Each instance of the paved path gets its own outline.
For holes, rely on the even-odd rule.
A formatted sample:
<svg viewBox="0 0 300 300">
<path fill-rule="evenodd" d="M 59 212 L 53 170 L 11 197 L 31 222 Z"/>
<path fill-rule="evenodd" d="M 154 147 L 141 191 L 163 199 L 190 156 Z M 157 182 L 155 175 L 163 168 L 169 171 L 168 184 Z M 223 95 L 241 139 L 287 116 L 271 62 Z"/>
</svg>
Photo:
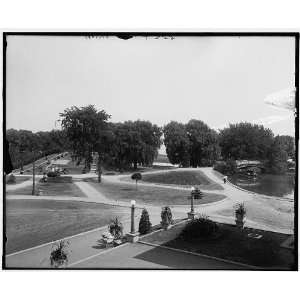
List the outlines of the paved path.
<svg viewBox="0 0 300 300">
<path fill-rule="evenodd" d="M 224 184 L 221 177 L 218 177 L 211 167 L 206 167 L 202 168 L 180 168 L 172 170 L 172 172 L 187 171 L 195 171 L 199 170 L 214 182 L 220 184 L 223 188 L 223 190 L 203 190 L 207 193 L 221 194 L 227 197 L 223 200 L 219 201 L 197 206 L 196 207 L 196 212 L 206 214 L 212 218 L 222 220 L 227 220 L 227 222 L 234 223 L 234 207 L 239 203 L 243 202 L 245 205 L 247 210 L 246 221 L 246 226 L 264 230 L 268 230 L 290 234 L 293 233 L 294 212 L 293 214 L 294 203 L 287 199 L 278 197 L 273 197 L 257 194 L 240 189 L 230 183 Z M 103 180 L 115 183 L 131 184 L 135 184 L 135 182 L 125 180 L 131 177 L 128 175 L 118 175 L 114 176 L 103 176 Z M 144 182 L 140 182 L 139 185 L 181 190 L 189 190 L 189 188 L 180 186 L 156 184 Z M 157 170 L 146 173 L 163 173 L 168 172 L 171 170 Z"/>
<path fill-rule="evenodd" d="M 105 227 L 83 234 L 78 235 L 65 239 L 70 241 L 70 255 L 69 266 L 76 268 L 156 268 L 219 269 L 231 269 L 234 267 L 209 259 L 205 259 L 164 249 L 142 244 L 127 245 L 111 250 L 104 250 L 99 243 L 102 231 L 107 231 L 106 225 Z M 257 196 L 238 189 L 228 184 L 222 184 L 222 180 L 213 173 L 211 168 L 200 168 L 211 180 L 223 185 L 224 190 L 206 191 L 226 195 L 225 199 L 220 201 L 196 206 L 196 212 L 208 214 L 211 219 L 226 223 L 234 223 L 233 206 L 237 203 L 242 202 L 246 203 L 246 208 L 250 208 L 250 215 L 246 221 L 246 225 L 256 228 L 287 233 L 293 232 L 290 228 L 278 226 L 278 221 L 287 222 L 287 216 L 292 217 L 291 213 L 282 212 L 278 209 L 288 209 L 293 203 L 286 201 L 274 201 L 274 199 Z M 109 199 L 86 182 L 74 180 L 74 182 L 88 197 L 51 196 L 7 195 L 5 199 L 35 199 L 80 201 L 100 203 L 129 207 L 129 201 L 117 201 Z M 23 267 L 32 268 L 49 267 L 49 259 L 52 243 L 47 244 L 6 256 L 7 267 Z M 161 207 L 152 205 L 142 206 L 138 204 L 137 209 L 147 207 L 152 224 L 159 224 Z M 189 206 L 179 205 L 172 208 L 174 218 L 185 218 Z M 103 176 L 103 180 L 117 183 L 128 174 L 116 176 Z M 81 180 L 85 178 L 96 177 L 98 175 L 84 174 L 74 175 L 74 179 Z M 125 233 L 129 231 L 129 221 L 124 220 Z M 137 210 L 136 221 L 137 226 L 141 210 Z M 187 189 L 182 187 L 167 186 L 164 188 Z M 20 184 L 33 184 L 30 180 Z M 263 215 L 262 219 L 255 216 L 259 213 Z M 274 220 L 274 225 L 270 224 L 270 220 Z M 141 183 L 148 186 L 153 184 Z M 252 213 L 253 205 L 256 209 Z M 136 184 L 127 182 L 126 184 Z"/>
<path fill-rule="evenodd" d="M 212 259 L 206 258 L 191 254 L 184 253 L 176 251 L 148 245 L 140 243 L 136 243 L 134 244 L 126 244 L 123 246 L 115 249 L 78 262 L 70 265 L 71 268 L 107 268 L 118 269 L 122 268 L 127 269 L 204 269 L 246 269 L 242 267 L 234 264 L 222 262 Z"/>
</svg>

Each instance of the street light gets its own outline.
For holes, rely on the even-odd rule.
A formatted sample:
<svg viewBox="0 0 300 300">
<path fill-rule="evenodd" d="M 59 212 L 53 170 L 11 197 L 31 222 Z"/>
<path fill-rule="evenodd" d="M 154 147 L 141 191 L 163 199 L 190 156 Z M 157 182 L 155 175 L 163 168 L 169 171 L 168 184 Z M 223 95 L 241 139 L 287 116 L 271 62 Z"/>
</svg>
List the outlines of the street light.
<svg viewBox="0 0 300 300">
<path fill-rule="evenodd" d="M 130 234 L 129 232 L 126 236 L 128 242 L 137 242 L 139 238 L 139 233 L 135 231 L 134 216 L 136 202 L 135 200 L 131 200 L 130 204 L 131 208 L 131 225 Z"/>
<path fill-rule="evenodd" d="M 194 208 L 194 201 L 195 187 L 191 187 L 191 193 L 190 197 L 191 201 L 191 209 L 189 213 L 188 211 L 188 218 L 193 220 L 195 215 Z"/>
<path fill-rule="evenodd" d="M 135 233 L 135 229 L 134 218 L 134 214 L 136 202 L 135 200 L 131 200 L 131 229 L 130 233 L 133 234 Z"/>
<path fill-rule="evenodd" d="M 193 220 L 195 215 L 194 206 L 194 199 L 201 199 L 203 196 L 202 192 L 197 187 L 195 188 L 196 187 L 191 187 L 191 197 L 190 195 L 191 203 L 191 209 L 189 213 L 188 211 L 188 218 Z"/>
</svg>

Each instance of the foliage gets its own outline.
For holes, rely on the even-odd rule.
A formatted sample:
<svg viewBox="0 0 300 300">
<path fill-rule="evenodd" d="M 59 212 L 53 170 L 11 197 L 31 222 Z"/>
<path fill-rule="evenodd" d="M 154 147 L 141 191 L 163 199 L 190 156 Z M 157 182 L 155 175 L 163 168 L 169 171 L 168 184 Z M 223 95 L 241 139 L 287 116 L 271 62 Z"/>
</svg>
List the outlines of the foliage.
<svg viewBox="0 0 300 300">
<path fill-rule="evenodd" d="M 219 138 L 219 142 L 220 144 L 222 157 L 225 159 L 258 159 L 263 160 L 268 158 L 269 151 L 272 145 L 274 136 L 271 130 L 265 128 L 261 125 L 258 125 L 245 122 L 235 124 L 231 124 L 226 128 L 220 131 Z"/>
<path fill-rule="evenodd" d="M 137 180 L 142 180 L 142 174 L 140 173 L 134 173 L 133 175 L 132 173 L 131 179 L 134 180 L 139 181 Z"/>
<path fill-rule="evenodd" d="M 111 117 L 103 110 L 99 111 L 92 105 L 79 108 L 73 105 L 71 108 L 65 109 L 63 113 L 60 113 L 62 127 L 65 131 L 71 143 L 73 152 L 77 157 L 85 159 L 85 166 L 89 169 L 91 161 L 91 153 L 96 151 L 99 155 L 100 161 L 106 151 L 107 143 L 106 138 L 110 135 L 107 121 Z"/>
<path fill-rule="evenodd" d="M 42 132 L 42 131 L 36 133 L 26 130 L 22 130 L 8 129 L 6 132 L 6 138 L 9 144 L 9 150 L 14 170 L 15 169 L 32 162 L 33 162 L 34 158 L 37 159 L 54 153 L 61 152 L 68 150 L 69 146 L 68 140 L 63 131 L 59 130 L 55 130 Z"/>
<path fill-rule="evenodd" d="M 69 254 L 67 249 L 69 246 L 69 242 L 64 240 L 60 240 L 59 242 L 54 244 L 52 247 L 50 255 L 50 260 L 51 266 L 59 267 L 61 265 L 68 261 L 68 254 Z"/>
<path fill-rule="evenodd" d="M 151 166 L 155 158 L 161 145 L 161 137 L 162 133 L 161 128 L 148 121 L 136 120 L 138 121 L 127 121 L 123 123 L 110 124 L 112 135 L 109 144 L 109 149 L 105 159 L 107 163 L 120 169 L 120 171 L 131 167 L 132 165 L 136 170 L 138 165 Z"/>
<path fill-rule="evenodd" d="M 207 217 L 207 216 L 204 215 L 191 221 L 186 224 L 180 235 L 181 238 L 186 241 L 191 241 L 196 239 L 212 237 L 218 232 L 218 225 Z"/>
<path fill-rule="evenodd" d="M 16 177 L 12 174 L 8 175 L 7 174 L 7 179 L 6 183 L 9 184 L 15 184 L 16 182 Z"/>
<path fill-rule="evenodd" d="M 235 160 L 231 159 L 230 159 L 226 161 L 219 161 L 215 163 L 213 169 L 223 174 L 227 175 L 231 175 L 235 174 L 237 170 L 237 166 Z"/>
<path fill-rule="evenodd" d="M 167 124 L 164 128 L 164 143 L 166 147 L 166 152 L 171 163 L 180 165 L 184 167 L 193 166 L 191 167 L 204 166 L 210 166 L 219 157 L 220 151 L 218 144 L 218 134 L 201 121 L 192 119 L 186 125 L 173 121 Z"/>
<path fill-rule="evenodd" d="M 161 223 L 163 226 L 167 226 L 173 223 L 172 214 L 170 207 L 166 206 L 162 208 L 161 215 Z"/>
<path fill-rule="evenodd" d="M 190 142 L 187 134 L 185 125 L 174 121 L 173 121 L 166 125 L 163 129 L 164 137 L 164 143 L 166 148 L 166 152 L 169 160 L 172 164 L 178 164 L 184 167 L 188 167 L 190 163 L 190 155 L 189 150 L 190 146 Z"/>
<path fill-rule="evenodd" d="M 119 220 L 117 217 L 115 219 L 111 220 L 110 224 L 108 226 L 109 233 L 113 235 L 115 239 L 119 239 L 122 238 L 123 234 L 123 225 Z"/>
<path fill-rule="evenodd" d="M 243 218 L 246 214 L 246 211 L 244 203 L 239 203 L 236 207 L 235 212 L 236 216 L 237 214 L 242 216 Z"/>
<path fill-rule="evenodd" d="M 275 137 L 275 142 L 279 143 L 284 151 L 286 152 L 289 158 L 295 159 L 295 141 L 294 137 L 286 135 L 279 135 Z"/>
<path fill-rule="evenodd" d="M 288 155 L 280 141 L 276 138 L 273 143 L 269 153 L 268 170 L 270 173 L 277 174 L 284 174 L 287 170 L 288 165 L 287 158 L 288 160 Z"/>
<path fill-rule="evenodd" d="M 56 177 L 60 176 L 60 173 L 56 171 L 50 171 L 47 173 L 47 177 Z"/>
<path fill-rule="evenodd" d="M 151 223 L 149 217 L 148 211 L 145 209 L 143 209 L 141 217 L 139 223 L 139 230 L 140 234 L 145 234 L 149 232 L 150 232 L 152 224 Z"/>
</svg>

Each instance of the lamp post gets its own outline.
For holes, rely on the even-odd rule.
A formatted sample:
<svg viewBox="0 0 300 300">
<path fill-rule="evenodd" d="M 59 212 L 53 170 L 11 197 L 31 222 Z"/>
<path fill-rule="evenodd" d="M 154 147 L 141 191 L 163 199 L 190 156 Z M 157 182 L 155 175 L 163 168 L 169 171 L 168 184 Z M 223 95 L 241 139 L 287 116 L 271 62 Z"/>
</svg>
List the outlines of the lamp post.
<svg viewBox="0 0 300 300">
<path fill-rule="evenodd" d="M 193 220 L 195 215 L 194 208 L 194 201 L 195 187 L 191 187 L 191 197 L 190 195 L 191 203 L 191 209 L 189 213 L 188 211 L 188 217 L 189 219 Z"/>
<path fill-rule="evenodd" d="M 135 200 L 131 200 L 131 229 L 130 233 L 133 234 L 135 233 L 135 229 L 134 218 L 134 214 L 136 201 Z"/>
<path fill-rule="evenodd" d="M 32 172 L 33 176 L 33 182 L 32 191 L 32 195 L 35 195 L 35 151 L 33 151 L 33 172 L 32 170 L 33 174 Z"/>
<path fill-rule="evenodd" d="M 131 200 L 130 205 L 131 203 L 131 219 L 130 234 L 129 232 L 126 236 L 128 242 L 132 242 L 133 243 L 138 241 L 139 237 L 139 233 L 135 231 L 135 225 L 134 220 L 135 208 L 136 202 L 135 200 Z"/>
</svg>

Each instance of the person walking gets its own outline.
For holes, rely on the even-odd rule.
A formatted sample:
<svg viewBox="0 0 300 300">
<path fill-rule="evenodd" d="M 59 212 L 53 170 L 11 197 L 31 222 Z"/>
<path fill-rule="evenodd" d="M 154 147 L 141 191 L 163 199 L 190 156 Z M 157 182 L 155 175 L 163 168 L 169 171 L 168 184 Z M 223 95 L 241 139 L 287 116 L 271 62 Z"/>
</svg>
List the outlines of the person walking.
<svg viewBox="0 0 300 300">
<path fill-rule="evenodd" d="M 226 184 L 228 177 L 226 176 L 223 177 L 224 184 Z"/>
</svg>

